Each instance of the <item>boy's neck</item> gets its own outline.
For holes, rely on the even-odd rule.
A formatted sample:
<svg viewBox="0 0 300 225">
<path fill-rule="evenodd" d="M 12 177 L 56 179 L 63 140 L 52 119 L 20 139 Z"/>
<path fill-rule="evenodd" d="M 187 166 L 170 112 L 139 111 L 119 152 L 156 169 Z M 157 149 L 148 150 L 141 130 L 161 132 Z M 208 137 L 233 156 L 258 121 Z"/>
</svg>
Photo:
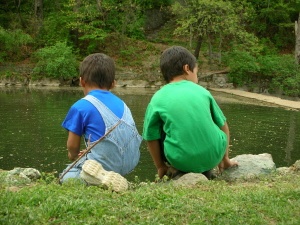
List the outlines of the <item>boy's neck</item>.
<svg viewBox="0 0 300 225">
<path fill-rule="evenodd" d="M 177 82 L 184 80 L 188 80 L 187 79 L 185 75 L 179 75 L 181 76 L 177 76 L 173 78 L 170 82 L 170 83 Z"/>
<path fill-rule="evenodd" d="M 109 91 L 109 89 L 105 88 L 101 88 L 97 86 L 91 86 L 87 85 L 85 86 L 83 92 L 84 90 L 84 95 L 86 95 L 90 92 L 94 90 L 100 90 Z"/>
</svg>

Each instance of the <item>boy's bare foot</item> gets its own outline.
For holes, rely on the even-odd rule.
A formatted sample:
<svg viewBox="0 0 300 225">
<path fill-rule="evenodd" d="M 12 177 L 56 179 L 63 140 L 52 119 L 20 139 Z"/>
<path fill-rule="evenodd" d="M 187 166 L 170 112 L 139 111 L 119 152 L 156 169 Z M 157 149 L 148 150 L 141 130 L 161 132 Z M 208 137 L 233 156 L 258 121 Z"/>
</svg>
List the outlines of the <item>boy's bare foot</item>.
<svg viewBox="0 0 300 225">
<path fill-rule="evenodd" d="M 238 163 L 234 161 L 232 161 L 228 158 L 223 158 L 223 159 L 218 166 L 220 172 L 221 174 L 224 170 L 229 168 L 232 167 L 238 166 Z"/>
</svg>

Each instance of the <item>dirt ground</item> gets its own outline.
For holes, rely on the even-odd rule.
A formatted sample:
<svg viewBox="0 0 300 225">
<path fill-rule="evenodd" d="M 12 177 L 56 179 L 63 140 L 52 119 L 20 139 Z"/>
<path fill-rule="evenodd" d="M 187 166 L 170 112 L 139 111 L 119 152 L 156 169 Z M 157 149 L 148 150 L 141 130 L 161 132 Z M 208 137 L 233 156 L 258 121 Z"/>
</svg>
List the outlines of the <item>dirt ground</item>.
<svg viewBox="0 0 300 225">
<path fill-rule="evenodd" d="M 284 107 L 289 109 L 300 110 L 300 101 L 296 101 L 288 100 L 277 97 L 261 94 L 249 92 L 241 90 L 236 89 L 210 88 L 210 90 L 220 92 L 222 92 L 235 95 L 244 97 L 254 99 L 276 105 Z"/>
</svg>

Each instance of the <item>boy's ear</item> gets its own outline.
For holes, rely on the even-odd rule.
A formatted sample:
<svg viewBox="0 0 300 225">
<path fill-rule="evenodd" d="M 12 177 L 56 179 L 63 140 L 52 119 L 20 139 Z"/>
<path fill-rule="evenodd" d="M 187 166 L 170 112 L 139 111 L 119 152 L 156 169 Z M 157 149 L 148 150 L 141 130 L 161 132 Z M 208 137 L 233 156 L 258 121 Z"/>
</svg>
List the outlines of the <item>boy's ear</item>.
<svg viewBox="0 0 300 225">
<path fill-rule="evenodd" d="M 85 83 L 86 84 L 84 80 L 80 77 L 79 80 L 80 78 L 80 85 L 83 87 L 85 87 Z"/>
<path fill-rule="evenodd" d="M 183 67 L 183 71 L 186 73 L 188 73 L 188 71 L 190 71 L 189 65 L 187 64 L 186 63 Z"/>
<path fill-rule="evenodd" d="M 112 83 L 110 90 L 111 89 L 112 89 L 116 87 L 117 81 L 115 79 Z"/>
</svg>

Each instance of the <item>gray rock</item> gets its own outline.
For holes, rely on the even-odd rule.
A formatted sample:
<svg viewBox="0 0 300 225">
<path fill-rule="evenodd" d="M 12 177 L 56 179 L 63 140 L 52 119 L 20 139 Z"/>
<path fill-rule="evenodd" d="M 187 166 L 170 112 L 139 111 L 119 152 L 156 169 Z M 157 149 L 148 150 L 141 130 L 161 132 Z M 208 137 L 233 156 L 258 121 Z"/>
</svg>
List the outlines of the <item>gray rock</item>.
<svg viewBox="0 0 300 225">
<path fill-rule="evenodd" d="M 291 167 L 292 170 L 295 171 L 300 171 L 300 160 L 297 160 Z"/>
<path fill-rule="evenodd" d="M 291 172 L 291 169 L 288 167 L 279 167 L 281 168 L 277 168 L 276 171 L 277 173 L 283 175 L 287 174 Z"/>
<path fill-rule="evenodd" d="M 33 168 L 25 168 L 20 174 L 21 176 L 21 174 L 31 179 L 32 180 L 36 180 L 42 177 L 41 176 L 41 175 L 39 171 Z"/>
<path fill-rule="evenodd" d="M 237 161 L 239 165 L 237 167 L 233 167 L 226 170 L 222 173 L 221 178 L 225 179 L 226 180 L 235 180 L 241 178 L 248 180 L 258 176 L 263 175 L 270 174 L 271 172 L 275 172 L 276 168 L 275 163 L 274 163 L 271 155 L 267 153 L 266 153 L 256 155 L 250 154 L 245 154 L 236 156 L 236 157 L 230 160 Z"/>
<path fill-rule="evenodd" d="M 40 178 L 41 176 L 40 172 L 37 170 L 33 168 L 23 168 L 17 167 L 12 170 L 8 171 L 6 176 L 5 181 L 7 184 L 27 184 Z"/>
<path fill-rule="evenodd" d="M 209 180 L 203 174 L 199 173 L 187 173 L 181 176 L 177 179 L 172 180 L 174 186 L 193 186 L 197 184 L 198 183 L 205 182 Z"/>
</svg>

